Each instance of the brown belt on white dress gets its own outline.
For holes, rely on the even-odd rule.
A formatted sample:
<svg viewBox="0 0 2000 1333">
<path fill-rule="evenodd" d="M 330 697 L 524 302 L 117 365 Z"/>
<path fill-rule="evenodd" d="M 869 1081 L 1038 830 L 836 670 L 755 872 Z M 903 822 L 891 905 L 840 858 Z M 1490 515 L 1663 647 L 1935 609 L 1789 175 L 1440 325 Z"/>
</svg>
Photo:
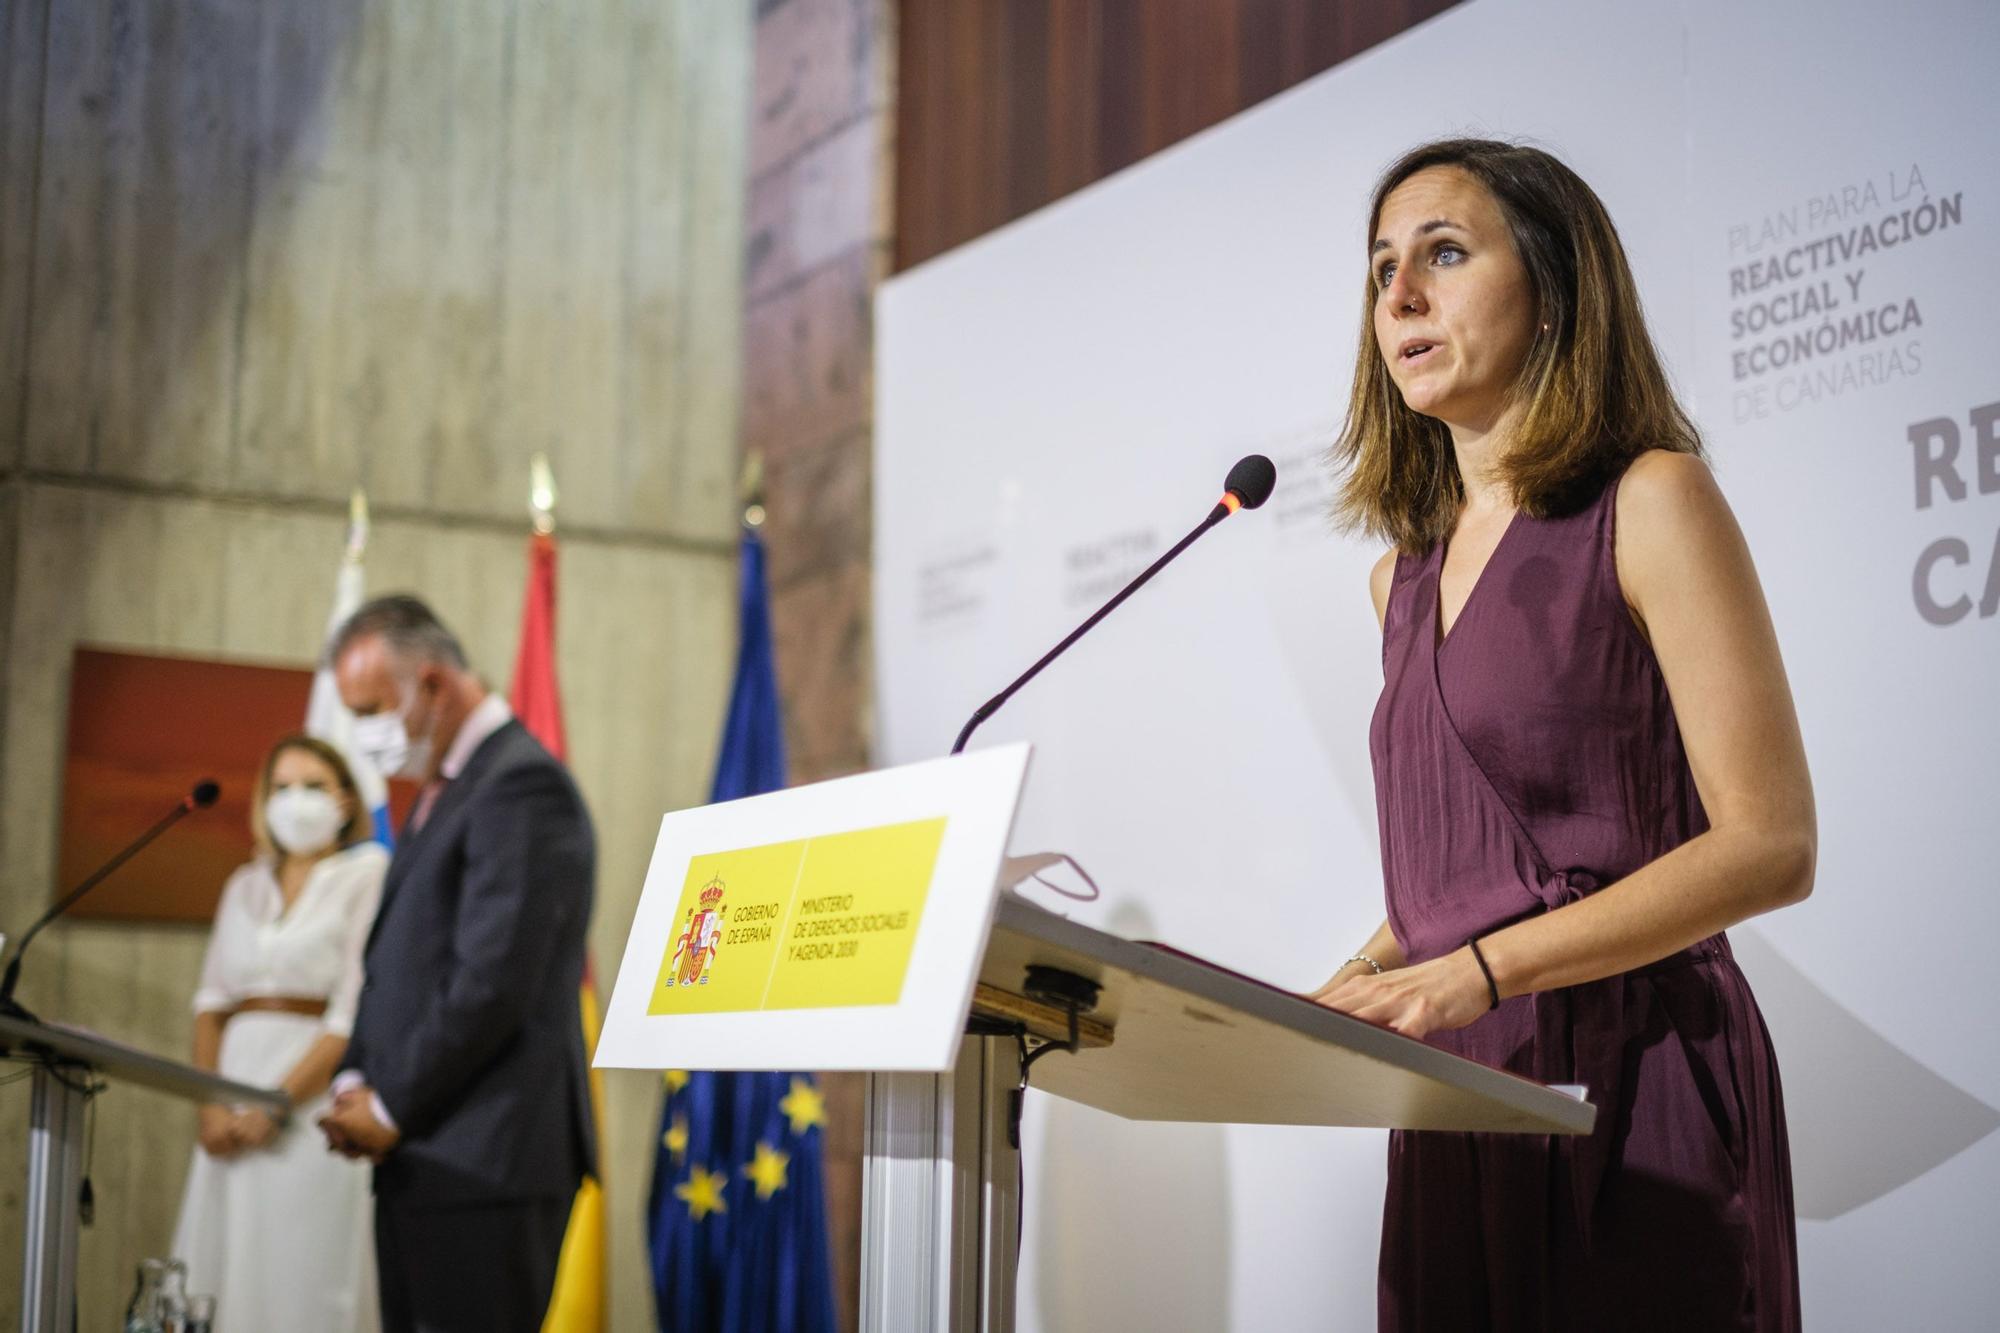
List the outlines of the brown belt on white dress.
<svg viewBox="0 0 2000 1333">
<path fill-rule="evenodd" d="M 238 1001 L 228 1014 L 232 1017 L 243 1012 L 278 1012 L 296 1014 L 311 1017 L 322 1017 L 328 1005 L 325 998 L 278 996 L 250 996 Z"/>
</svg>

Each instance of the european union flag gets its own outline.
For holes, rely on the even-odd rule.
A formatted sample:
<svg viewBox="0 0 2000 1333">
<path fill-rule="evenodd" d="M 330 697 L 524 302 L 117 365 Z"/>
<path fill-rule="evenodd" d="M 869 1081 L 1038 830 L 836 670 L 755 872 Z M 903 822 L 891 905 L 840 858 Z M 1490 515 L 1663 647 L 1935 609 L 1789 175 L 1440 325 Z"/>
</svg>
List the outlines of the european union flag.
<svg viewBox="0 0 2000 1333">
<path fill-rule="evenodd" d="M 675 1071 L 665 1073 L 666 1095 L 649 1208 L 649 1241 L 659 1327 L 666 1333 L 830 1333 L 836 1327 L 822 1179 L 823 1101 L 813 1078 L 802 1074 Z M 711 799 L 722 801 L 779 789 L 785 784 L 785 762 L 761 541 L 747 528 L 742 543 L 739 658 Z"/>
</svg>

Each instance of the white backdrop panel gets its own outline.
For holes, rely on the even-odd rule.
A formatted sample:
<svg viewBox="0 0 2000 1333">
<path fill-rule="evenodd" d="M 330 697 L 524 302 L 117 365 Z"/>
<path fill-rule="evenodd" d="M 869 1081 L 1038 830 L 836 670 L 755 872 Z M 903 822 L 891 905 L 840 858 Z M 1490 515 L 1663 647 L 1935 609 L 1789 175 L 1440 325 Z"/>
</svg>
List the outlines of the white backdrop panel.
<svg viewBox="0 0 2000 1333">
<path fill-rule="evenodd" d="M 1379 643 L 1364 587 L 1374 548 L 1329 533 L 1323 452 L 1343 412 L 1359 311 L 1367 186 L 1401 148 L 1444 132 L 1528 137 L 1558 152 L 1598 188 L 1618 221 L 1664 352 L 1709 438 L 1770 590 L 1808 737 L 1825 822 L 1820 893 L 1808 904 L 1738 934 L 1778 1038 L 1793 1107 L 1805 1271 L 1808 1315 L 1819 1327 L 1878 1327 L 1920 1305 L 1926 1327 L 1974 1327 L 2000 1289 L 1981 1250 L 2000 1180 L 1991 1103 L 2000 1102 L 2000 1038 L 1966 1020 L 1994 1002 L 1996 679 L 2000 619 L 1977 609 L 2000 515 L 2000 486 L 1979 492 L 1973 409 L 2000 399 L 1987 324 L 1996 305 L 1994 100 L 1982 73 L 2000 52 L 1994 7 L 1970 3 L 1622 6 L 1477 0 L 1106 182 L 892 281 L 879 298 L 876 571 L 880 763 L 942 753 L 968 713 L 1201 517 L 1233 459 L 1255 449 L 1279 463 L 1280 488 L 1267 509 L 1223 524 L 986 726 L 977 743 L 1033 738 L 1038 748 L 1015 848 L 1071 851 L 1106 889 L 1101 902 L 1050 904 L 1129 936 L 1159 938 L 1288 987 L 1315 985 L 1382 917 L 1366 723 L 1380 684 Z M 1378 1133 L 1134 1125 L 1037 1098 L 1030 1114 L 1023 1327 L 1371 1328 L 1383 1149 Z M 1772 337 L 1731 337 L 1731 314 L 1807 281 L 1732 296 L 1730 269 L 1854 227 L 1908 207 L 1913 165 L 1932 197 L 1960 195 L 1958 222 L 1815 275 L 1864 311 L 1915 298 L 1922 323 L 1810 363 L 1833 380 L 1798 384 L 1798 365 L 1738 376 L 1732 357 Z M 1967 497 L 1915 508 L 1911 423 L 1955 418 Z M 1972 610 L 1949 626 L 1922 619 L 1911 586 L 1920 551 L 1942 536 L 1965 541 L 1968 565 L 1943 557 L 1929 577 L 1939 601 L 1970 593 Z"/>
</svg>

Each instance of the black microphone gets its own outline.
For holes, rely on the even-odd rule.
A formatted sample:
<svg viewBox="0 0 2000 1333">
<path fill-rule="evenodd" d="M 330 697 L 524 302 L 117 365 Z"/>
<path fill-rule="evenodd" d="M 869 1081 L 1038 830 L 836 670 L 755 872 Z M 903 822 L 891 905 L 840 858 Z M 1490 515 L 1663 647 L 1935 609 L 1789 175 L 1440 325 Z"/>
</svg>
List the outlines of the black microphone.
<svg viewBox="0 0 2000 1333">
<path fill-rule="evenodd" d="M 1255 454 L 1240 459 L 1226 476 L 1222 497 L 1201 523 L 1115 595 L 1005 689 L 977 709 L 961 730 L 949 753 L 961 753 L 975 729 L 1003 706 L 1013 695 L 1202 535 L 1240 508 L 1255 509 L 1264 504 L 1273 491 L 1276 478 L 1275 467 L 1266 456 Z"/>
<path fill-rule="evenodd" d="M 23 935 L 0 981 L 0 1013 L 26 1018 L 34 1017 L 12 999 L 19 978 L 23 953 L 37 933 L 182 818 L 196 809 L 211 807 L 221 794 L 219 784 L 211 779 L 204 779 L 179 801 L 167 815 L 88 877 L 43 914 Z"/>
</svg>

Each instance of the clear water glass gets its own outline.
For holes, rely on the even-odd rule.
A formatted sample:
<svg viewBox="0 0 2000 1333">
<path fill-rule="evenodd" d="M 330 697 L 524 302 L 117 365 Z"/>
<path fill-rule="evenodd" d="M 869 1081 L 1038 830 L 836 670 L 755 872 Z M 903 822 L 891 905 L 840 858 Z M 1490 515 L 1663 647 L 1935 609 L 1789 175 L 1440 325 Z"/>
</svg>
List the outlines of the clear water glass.
<svg viewBox="0 0 2000 1333">
<path fill-rule="evenodd" d="M 186 1297 L 185 1314 L 182 1326 L 182 1333 L 212 1333 L 216 1308 L 216 1297 L 211 1294 L 196 1294 Z"/>
</svg>

